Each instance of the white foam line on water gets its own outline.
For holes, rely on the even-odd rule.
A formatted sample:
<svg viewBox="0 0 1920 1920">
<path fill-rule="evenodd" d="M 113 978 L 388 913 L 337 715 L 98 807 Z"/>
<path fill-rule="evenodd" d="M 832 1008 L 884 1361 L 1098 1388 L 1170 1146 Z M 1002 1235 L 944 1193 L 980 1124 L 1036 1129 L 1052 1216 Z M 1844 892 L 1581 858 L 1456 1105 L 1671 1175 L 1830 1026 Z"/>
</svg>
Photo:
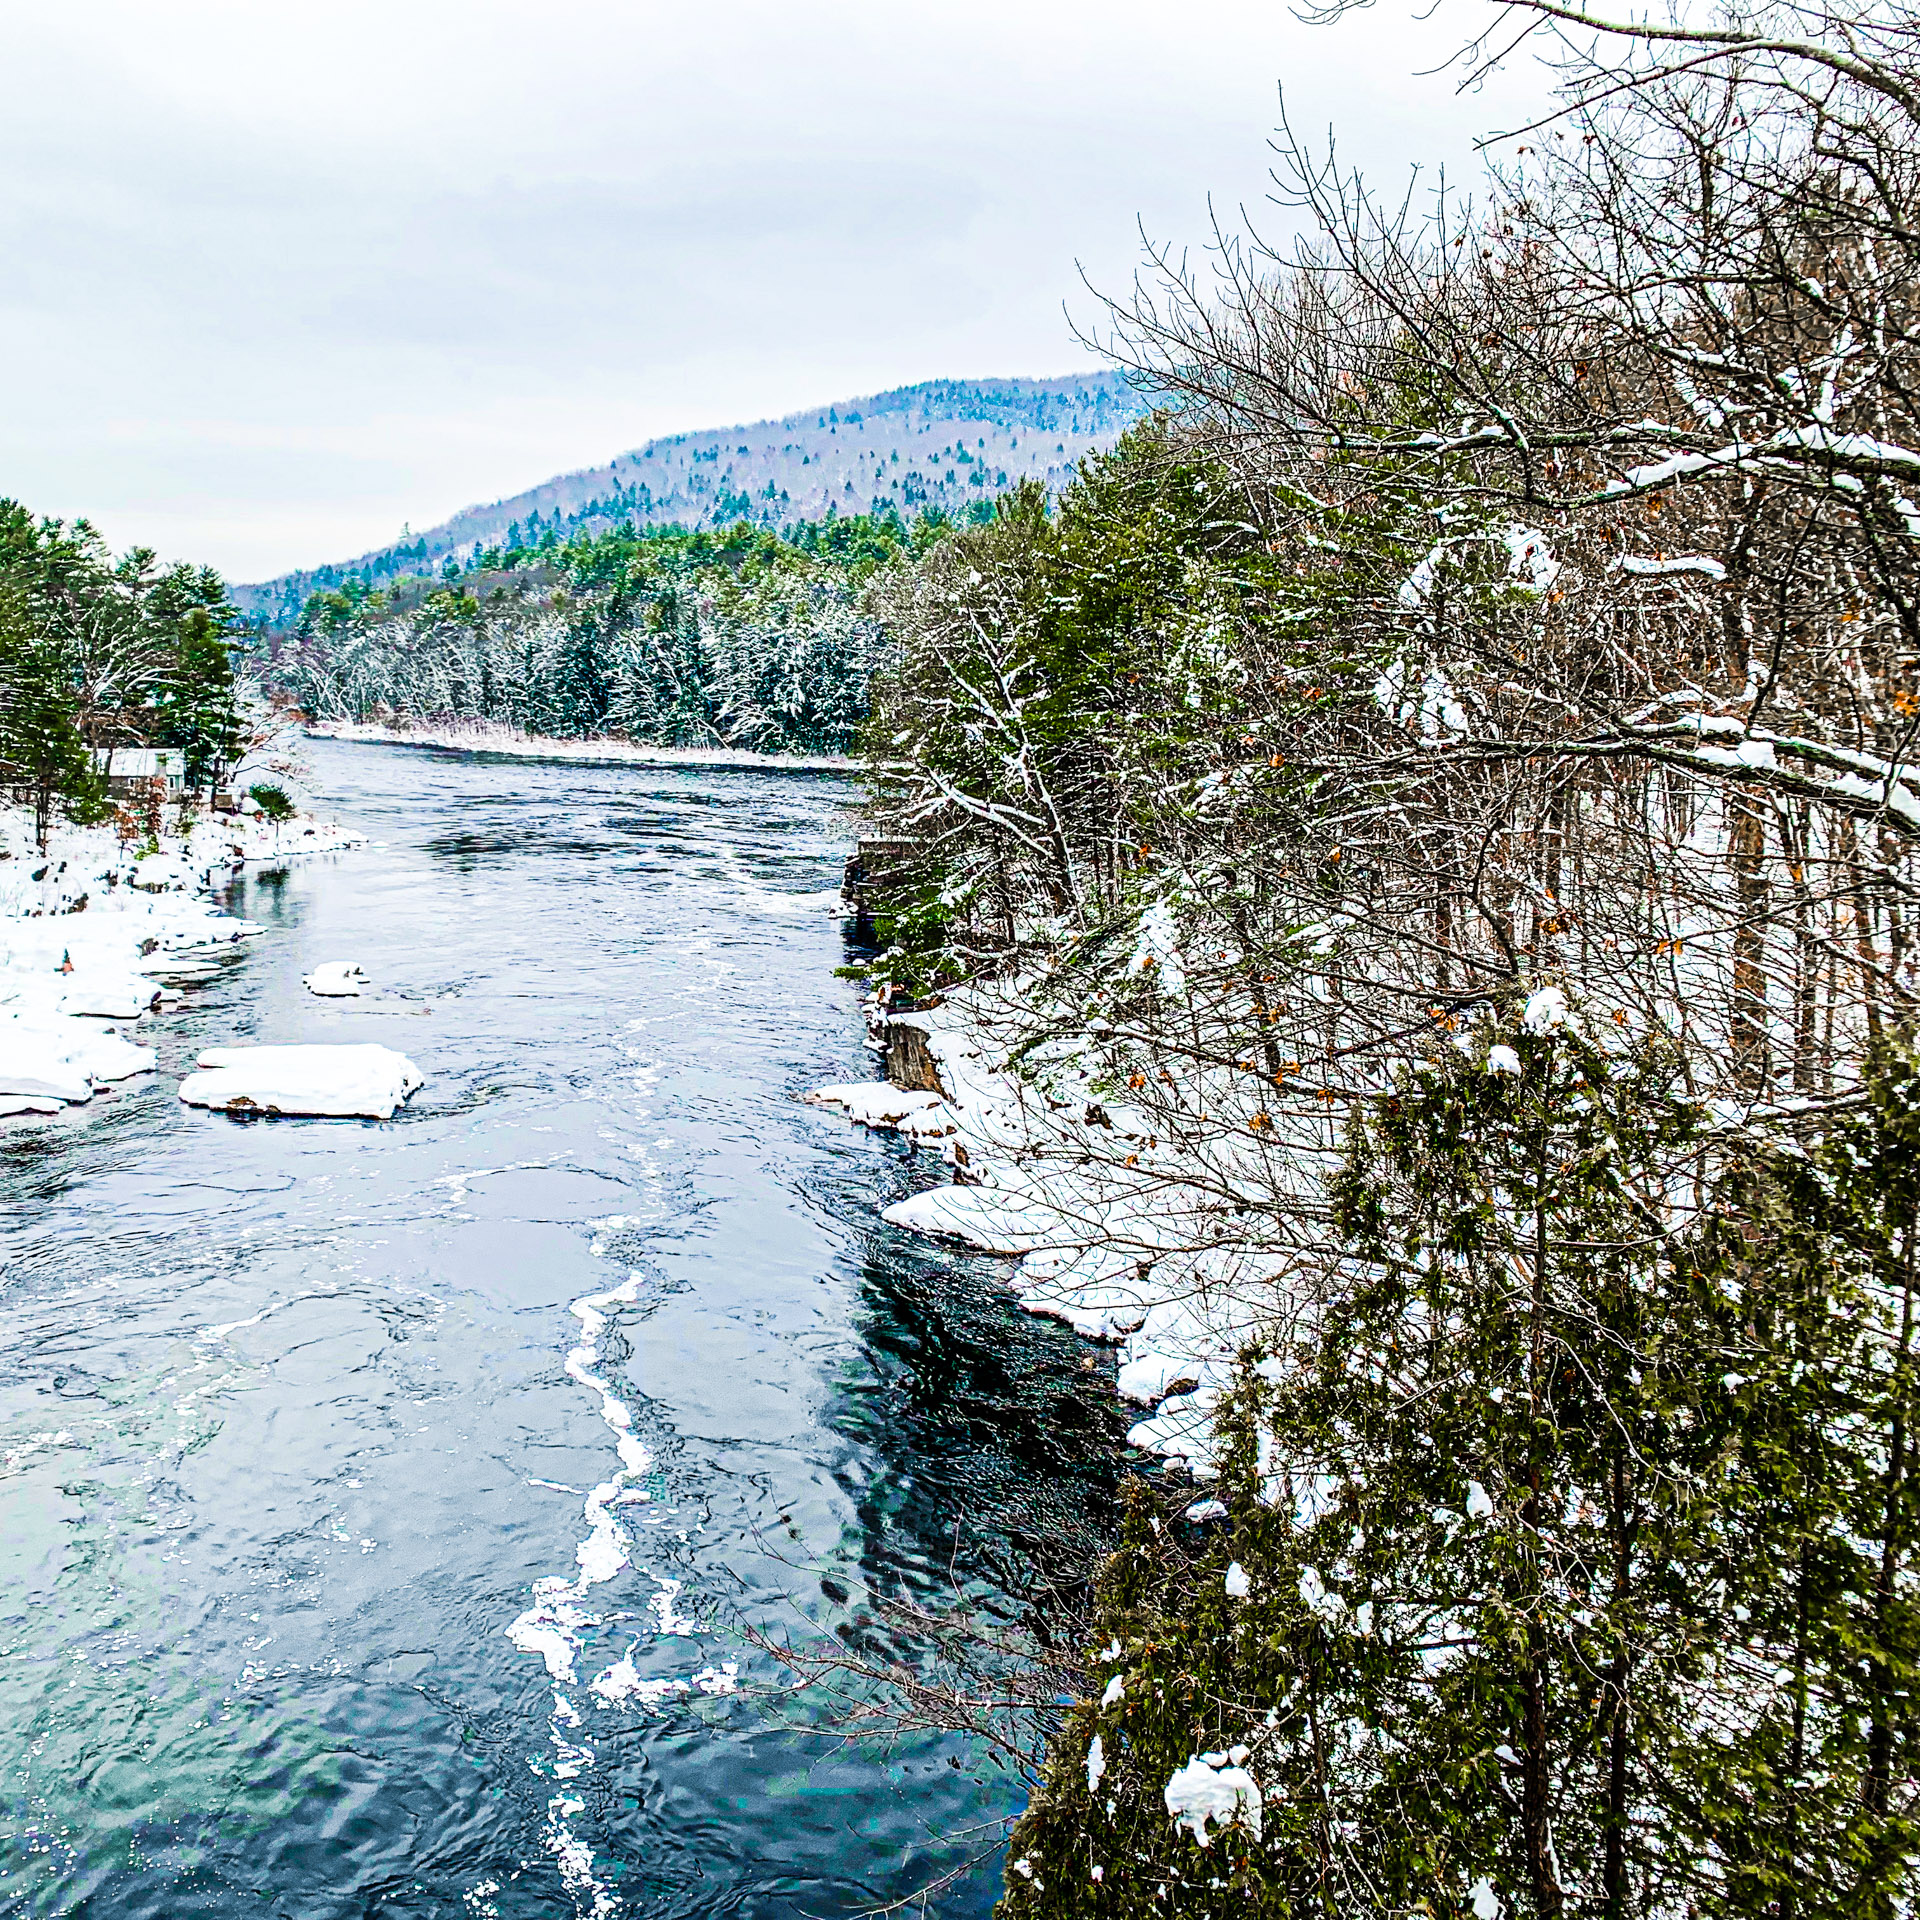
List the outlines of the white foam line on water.
<svg viewBox="0 0 1920 1920">
<path fill-rule="evenodd" d="M 554 1757 L 529 1760 L 534 1772 L 571 1782 L 596 1764 L 596 1750 L 587 1737 L 569 1738 L 583 1726 L 581 1713 L 562 1688 L 578 1687 L 577 1664 L 589 1630 L 602 1622 L 589 1605 L 592 1589 L 615 1579 L 629 1564 L 631 1539 L 616 1510 L 650 1502 L 650 1494 L 634 1483 L 655 1464 L 652 1453 L 632 1432 L 632 1413 L 597 1370 L 602 1336 L 621 1310 L 638 1300 L 646 1277 L 636 1270 L 619 1286 L 573 1301 L 570 1310 L 579 1324 L 579 1338 L 563 1363 L 568 1376 L 598 1399 L 600 1415 L 614 1436 L 620 1470 L 584 1494 L 582 1511 L 589 1533 L 575 1548 L 576 1577 L 549 1577 L 532 1583 L 531 1605 L 502 1630 L 520 1652 L 542 1658 L 553 1689 L 548 1734 Z M 544 1839 L 578 1911 L 605 1920 L 624 1903 L 596 1872 L 593 1850 L 571 1825 L 586 1803 L 564 1787 L 548 1801 Z M 606 1709 L 632 1702 L 653 1706 L 672 1696 L 732 1694 L 737 1690 L 739 1663 L 727 1660 L 683 1678 L 642 1678 L 634 1665 L 635 1638 L 618 1660 L 585 1683 L 592 1703 Z M 675 1609 L 682 1582 L 651 1574 L 657 1592 L 648 1601 L 656 1636 L 693 1636 L 696 1623 Z M 630 1224 L 623 1216 L 591 1222 L 598 1230 L 590 1251 L 604 1252 L 604 1235 Z M 530 1479 L 527 1484 L 578 1494 L 561 1483 Z"/>
<path fill-rule="evenodd" d="M 237 1331 L 260 1324 L 286 1307 L 311 1299 L 339 1297 L 340 1289 L 318 1289 L 304 1291 L 270 1303 L 253 1314 L 243 1319 L 206 1327 L 195 1344 L 205 1341 L 223 1339 Z"/>
<path fill-rule="evenodd" d="M 447 1189 L 452 1203 L 458 1206 L 471 1198 L 470 1189 L 474 1182 L 505 1173 L 531 1171 L 545 1171 L 564 1161 L 566 1155 L 553 1155 L 546 1158 L 507 1163 L 501 1166 L 480 1168 L 439 1176 L 430 1183 L 434 1187 Z"/>
</svg>

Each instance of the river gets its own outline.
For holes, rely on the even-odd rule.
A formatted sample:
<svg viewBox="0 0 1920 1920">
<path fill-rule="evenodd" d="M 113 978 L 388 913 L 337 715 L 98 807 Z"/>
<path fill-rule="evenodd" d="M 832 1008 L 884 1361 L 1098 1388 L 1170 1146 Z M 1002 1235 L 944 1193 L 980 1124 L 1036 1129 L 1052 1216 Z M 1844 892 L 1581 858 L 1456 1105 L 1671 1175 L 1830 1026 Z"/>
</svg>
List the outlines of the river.
<svg viewBox="0 0 1920 1920">
<path fill-rule="evenodd" d="M 0 1913 L 120 1915 L 851 1915 L 903 1897 L 978 1850 L 1019 1792 L 964 1741 L 922 1736 L 885 1753 L 844 1746 L 747 1634 L 856 1631 L 866 1594 L 992 1597 L 1045 1544 L 1105 1523 L 1121 1429 L 1106 1365 L 1063 1330 L 1013 1311 L 997 1263 L 910 1241 L 877 1213 L 939 1168 L 795 1099 L 812 1084 L 871 1076 L 831 899 L 848 841 L 848 785 L 833 777 L 480 762 L 417 750 L 309 742 L 315 804 L 372 834 L 367 850 L 243 875 L 231 907 L 270 929 L 151 1028 L 162 1070 L 63 1120 L 0 1132 Z M 182 1108 L 176 1085 L 198 1048 L 226 1041 L 369 1040 L 407 1051 L 427 1084 L 391 1123 L 243 1121 Z M 363 1002 L 316 1001 L 300 977 L 321 960 L 359 961 L 376 988 Z M 934 1909 L 984 1915 L 998 1887 L 992 1862 Z"/>
</svg>

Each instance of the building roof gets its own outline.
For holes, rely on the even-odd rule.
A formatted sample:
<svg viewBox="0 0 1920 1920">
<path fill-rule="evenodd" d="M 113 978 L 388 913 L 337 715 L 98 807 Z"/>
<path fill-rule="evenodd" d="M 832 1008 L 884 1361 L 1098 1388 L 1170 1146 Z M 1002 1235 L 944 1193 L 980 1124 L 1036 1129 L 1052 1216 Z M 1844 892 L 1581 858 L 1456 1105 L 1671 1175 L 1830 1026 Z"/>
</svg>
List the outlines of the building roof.
<svg viewBox="0 0 1920 1920">
<path fill-rule="evenodd" d="M 184 754 L 178 750 L 126 747 L 110 749 L 94 749 L 92 755 L 94 766 L 111 772 L 113 778 L 148 778 L 163 777 L 177 781 L 184 775 Z"/>
</svg>

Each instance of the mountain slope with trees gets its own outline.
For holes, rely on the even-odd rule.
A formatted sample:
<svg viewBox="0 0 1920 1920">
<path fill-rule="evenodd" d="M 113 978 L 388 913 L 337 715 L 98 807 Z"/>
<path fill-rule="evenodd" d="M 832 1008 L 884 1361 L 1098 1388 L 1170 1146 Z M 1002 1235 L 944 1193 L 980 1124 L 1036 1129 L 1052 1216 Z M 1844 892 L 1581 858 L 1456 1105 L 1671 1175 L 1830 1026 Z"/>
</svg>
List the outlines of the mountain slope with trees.
<svg viewBox="0 0 1920 1920">
<path fill-rule="evenodd" d="M 553 479 L 501 502 L 465 509 L 439 526 L 352 560 L 236 589 L 239 605 L 278 628 L 295 624 L 312 592 L 384 585 L 405 576 L 435 576 L 488 550 L 533 549 L 626 525 L 713 529 L 741 522 L 769 531 L 824 518 L 891 513 L 906 521 L 930 511 L 956 518 L 1023 478 L 1061 485 L 1086 451 L 1109 444 L 1145 406 L 1120 374 L 1099 372 L 1051 379 L 932 381 L 750 424 L 661 437 L 599 466 Z"/>
<path fill-rule="evenodd" d="M 484 721 L 558 739 L 609 737 L 651 745 L 797 754 L 843 753 L 856 741 L 868 711 L 868 683 L 886 642 L 865 593 L 876 572 L 904 551 L 937 538 L 945 522 L 925 515 L 911 533 L 891 512 L 789 527 L 783 537 L 743 522 L 715 532 L 621 527 L 560 540 L 552 528 L 534 548 L 488 549 L 438 582 L 413 578 L 370 590 L 359 580 L 310 596 L 294 633 L 269 640 L 266 672 L 272 684 L 317 719 L 409 725 Z"/>
</svg>

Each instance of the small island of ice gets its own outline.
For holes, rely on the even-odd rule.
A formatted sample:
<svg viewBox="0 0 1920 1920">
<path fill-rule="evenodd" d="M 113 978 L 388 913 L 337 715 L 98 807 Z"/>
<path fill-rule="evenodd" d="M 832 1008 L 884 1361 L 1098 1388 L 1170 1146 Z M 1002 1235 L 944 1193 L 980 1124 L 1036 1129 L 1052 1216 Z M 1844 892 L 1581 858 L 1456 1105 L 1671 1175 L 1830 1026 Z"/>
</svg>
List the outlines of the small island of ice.
<svg viewBox="0 0 1920 1920">
<path fill-rule="evenodd" d="M 358 963 L 336 961 L 317 964 L 303 980 L 308 992 L 321 997 L 359 997 L 367 984 L 367 978 Z"/>
<path fill-rule="evenodd" d="M 181 1084 L 180 1099 L 189 1104 L 231 1112 L 294 1117 L 366 1117 L 386 1119 L 423 1083 L 423 1076 L 406 1056 L 379 1044 L 311 1045 L 216 1047 L 199 1054 L 196 1071 Z"/>
</svg>

